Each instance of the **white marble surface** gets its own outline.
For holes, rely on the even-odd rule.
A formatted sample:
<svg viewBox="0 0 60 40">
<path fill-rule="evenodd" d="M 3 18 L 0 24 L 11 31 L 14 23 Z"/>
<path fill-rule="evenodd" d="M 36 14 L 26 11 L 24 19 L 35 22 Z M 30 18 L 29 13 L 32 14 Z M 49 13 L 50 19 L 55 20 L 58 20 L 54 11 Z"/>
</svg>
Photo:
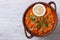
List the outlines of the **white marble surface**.
<svg viewBox="0 0 60 40">
<path fill-rule="evenodd" d="M 59 22 L 60 18 L 60 0 L 0 0 L 0 40 L 60 40 L 60 20 Z M 24 32 L 23 24 L 22 23 L 22 19 L 24 12 L 28 6 L 30 6 L 32 3 L 37 2 L 46 2 L 47 3 L 51 1 L 54 1 L 56 3 L 57 7 L 58 23 L 58 25 L 57 25 L 55 30 L 54 33 L 50 34 L 49 36 L 43 37 L 34 37 L 31 39 L 26 38 Z"/>
</svg>

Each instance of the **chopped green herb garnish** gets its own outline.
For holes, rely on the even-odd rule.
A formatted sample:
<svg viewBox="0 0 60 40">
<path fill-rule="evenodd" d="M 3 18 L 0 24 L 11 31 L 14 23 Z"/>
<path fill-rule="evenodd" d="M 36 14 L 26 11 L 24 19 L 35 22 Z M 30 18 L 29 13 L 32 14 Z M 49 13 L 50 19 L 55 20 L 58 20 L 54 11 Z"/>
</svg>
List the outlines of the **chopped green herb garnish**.
<svg viewBox="0 0 60 40">
<path fill-rule="evenodd" d="M 48 24 L 44 24 L 45 27 L 48 27 Z"/>
<path fill-rule="evenodd" d="M 35 27 L 39 29 L 43 26 L 38 26 L 38 25 Z"/>
<path fill-rule="evenodd" d="M 35 16 L 30 15 L 30 17 L 31 19 L 35 19 Z"/>
<path fill-rule="evenodd" d="M 31 21 L 31 22 L 35 22 L 35 17 L 37 16 L 33 15 L 35 16 L 30 15 Z"/>
<path fill-rule="evenodd" d="M 45 20 L 43 17 L 41 21 L 44 22 Z"/>
<path fill-rule="evenodd" d="M 43 22 L 41 20 L 40 25 L 43 25 Z"/>
<path fill-rule="evenodd" d="M 39 22 L 38 24 L 37 22 L 35 27 L 39 29 L 43 26 L 39 25 Z"/>
<path fill-rule="evenodd" d="M 36 19 L 32 19 L 31 22 L 34 22 L 35 20 Z"/>
<path fill-rule="evenodd" d="M 42 26 L 44 22 L 44 18 L 42 18 L 42 21 L 41 19 L 40 23 Z"/>
</svg>

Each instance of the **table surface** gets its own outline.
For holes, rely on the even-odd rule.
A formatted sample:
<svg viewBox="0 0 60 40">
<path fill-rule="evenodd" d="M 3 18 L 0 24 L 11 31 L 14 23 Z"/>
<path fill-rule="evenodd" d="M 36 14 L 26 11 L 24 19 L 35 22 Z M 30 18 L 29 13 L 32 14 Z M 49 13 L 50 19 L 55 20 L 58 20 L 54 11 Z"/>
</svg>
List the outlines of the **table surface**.
<svg viewBox="0 0 60 40">
<path fill-rule="evenodd" d="M 60 18 L 60 0 L 0 0 L 0 40 L 60 40 L 60 20 L 59 22 Z M 54 32 L 51 34 L 47 36 L 43 37 L 34 37 L 31 39 L 26 38 L 25 34 L 24 33 L 24 28 L 22 23 L 22 19 L 24 12 L 28 7 L 29 6 L 33 3 L 38 2 L 44 2 L 49 3 L 50 1 L 54 1 L 56 4 L 57 8 L 58 22 L 58 23 Z"/>
</svg>

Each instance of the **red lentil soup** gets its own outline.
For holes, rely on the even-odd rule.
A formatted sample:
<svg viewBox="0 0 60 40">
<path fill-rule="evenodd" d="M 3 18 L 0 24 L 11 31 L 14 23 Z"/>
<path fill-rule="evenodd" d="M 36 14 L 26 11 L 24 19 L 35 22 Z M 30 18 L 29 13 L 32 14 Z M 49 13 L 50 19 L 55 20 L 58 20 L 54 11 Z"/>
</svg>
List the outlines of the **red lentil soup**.
<svg viewBox="0 0 60 40">
<path fill-rule="evenodd" d="M 33 6 L 30 7 L 27 11 L 25 17 L 25 23 L 26 27 L 30 32 L 31 34 L 39 36 L 45 35 L 51 31 L 53 29 L 56 22 L 56 15 L 54 10 L 50 7 L 48 6 L 50 5 L 44 5 L 46 9 L 46 11 L 45 15 L 44 15 L 40 17 L 39 17 L 35 15 L 34 14 L 32 10 L 33 8 Z"/>
</svg>

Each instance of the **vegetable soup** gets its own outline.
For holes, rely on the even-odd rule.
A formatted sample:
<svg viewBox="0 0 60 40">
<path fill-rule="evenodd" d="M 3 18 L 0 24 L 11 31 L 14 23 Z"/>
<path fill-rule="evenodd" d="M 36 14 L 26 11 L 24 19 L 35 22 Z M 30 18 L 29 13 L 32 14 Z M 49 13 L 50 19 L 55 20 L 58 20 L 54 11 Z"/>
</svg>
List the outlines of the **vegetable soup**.
<svg viewBox="0 0 60 40">
<path fill-rule="evenodd" d="M 26 13 L 25 19 L 25 23 L 27 28 L 32 34 L 42 36 L 40 35 L 45 35 L 46 34 L 52 30 L 56 22 L 56 16 L 55 11 L 51 10 L 53 9 L 48 6 L 45 6 L 46 10 L 45 14 L 44 15 L 39 17 L 39 16 L 34 15 L 32 8 L 33 10 L 33 6 L 29 8 Z"/>
</svg>

